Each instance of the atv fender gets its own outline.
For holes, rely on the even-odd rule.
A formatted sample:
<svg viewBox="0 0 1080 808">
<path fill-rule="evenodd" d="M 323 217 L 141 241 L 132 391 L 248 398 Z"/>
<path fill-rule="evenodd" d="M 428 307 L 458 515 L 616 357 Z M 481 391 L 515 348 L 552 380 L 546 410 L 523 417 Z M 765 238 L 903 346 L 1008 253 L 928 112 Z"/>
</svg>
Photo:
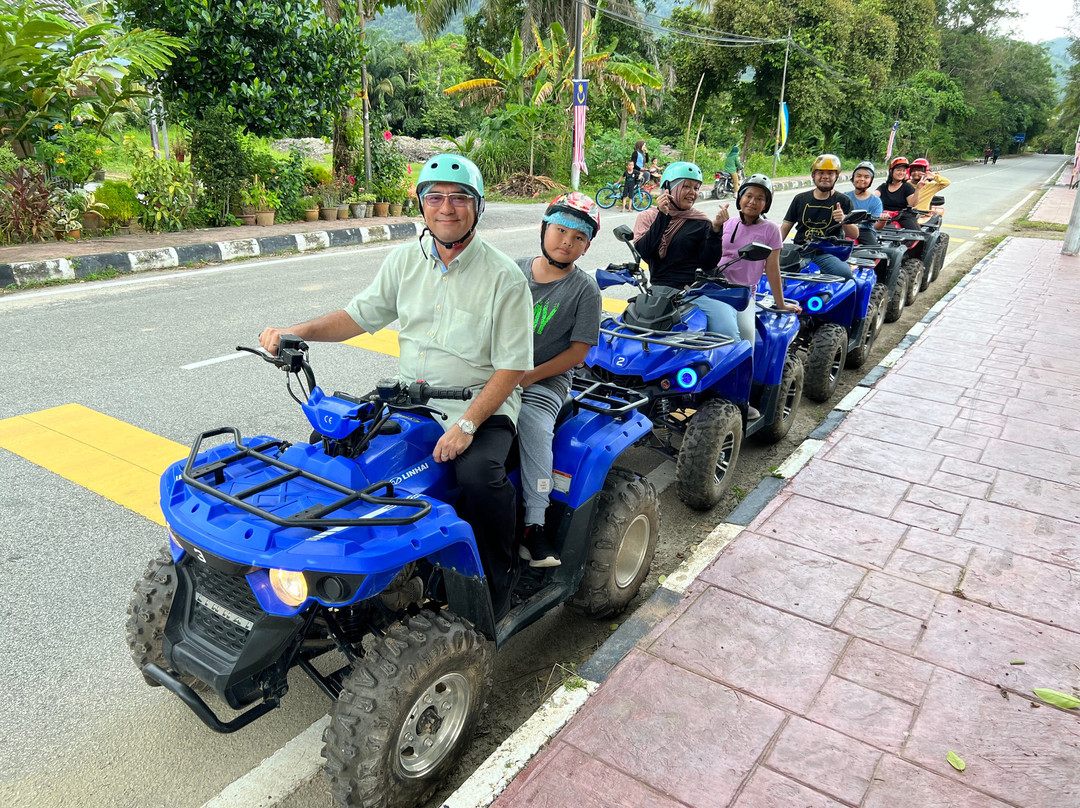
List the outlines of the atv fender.
<svg viewBox="0 0 1080 808">
<path fill-rule="evenodd" d="M 783 375 L 784 362 L 791 344 L 797 336 L 800 328 L 798 315 L 794 313 L 759 311 L 755 319 L 754 374 L 754 383 L 770 387 L 779 385 Z"/>
<path fill-rule="evenodd" d="M 601 490 L 613 464 L 621 454 L 650 433 L 653 424 L 636 409 L 620 419 L 580 408 L 577 413 L 563 422 L 556 430 L 553 442 L 554 470 L 553 475 L 555 482 L 551 498 L 565 503 L 571 508 L 578 508 Z"/>
</svg>

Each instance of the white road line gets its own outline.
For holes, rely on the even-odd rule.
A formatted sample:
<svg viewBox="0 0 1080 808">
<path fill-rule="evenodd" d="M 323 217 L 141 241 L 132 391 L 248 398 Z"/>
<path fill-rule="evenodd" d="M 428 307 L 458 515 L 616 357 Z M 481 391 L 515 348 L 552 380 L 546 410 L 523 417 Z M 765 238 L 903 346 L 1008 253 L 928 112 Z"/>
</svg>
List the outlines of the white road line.
<svg viewBox="0 0 1080 808">
<path fill-rule="evenodd" d="M 190 370 L 230 360 L 241 358 L 248 354 L 237 351 L 227 355 L 192 363 L 187 365 L 181 366 L 181 369 Z"/>
<path fill-rule="evenodd" d="M 1006 219 L 1010 216 L 1029 199 L 1037 192 L 1035 191 L 1031 191 L 1019 202 L 1003 215 L 991 223 L 994 227 Z"/>
</svg>

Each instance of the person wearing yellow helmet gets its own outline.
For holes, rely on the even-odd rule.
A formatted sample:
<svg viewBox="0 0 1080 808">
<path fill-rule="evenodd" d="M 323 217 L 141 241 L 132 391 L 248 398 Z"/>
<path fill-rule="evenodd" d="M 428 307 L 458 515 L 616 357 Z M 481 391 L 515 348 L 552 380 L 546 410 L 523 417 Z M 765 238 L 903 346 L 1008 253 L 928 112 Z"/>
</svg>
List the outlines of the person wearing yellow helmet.
<svg viewBox="0 0 1080 808">
<path fill-rule="evenodd" d="M 515 573 L 516 491 L 506 475 L 506 459 L 514 439 L 521 398 L 519 384 L 533 365 L 532 302 L 528 282 L 513 261 L 481 238 L 475 231 L 484 210 L 484 181 L 477 167 L 461 155 L 439 154 L 427 161 L 420 172 L 416 189 L 426 228 L 418 241 L 398 246 L 388 255 L 374 281 L 341 309 L 287 328 L 267 327 L 259 337 L 261 347 L 275 355 L 282 334 L 293 334 L 309 341 L 339 342 L 365 333 L 374 333 L 395 321 L 400 321 L 398 377 L 405 382 L 423 380 L 436 387 L 470 387 L 474 394 L 469 402 L 440 401 L 440 408 L 449 416 L 431 457 L 435 463 L 454 462 L 459 493 L 455 506 L 460 517 L 472 527 L 498 617 L 508 609 Z"/>
<path fill-rule="evenodd" d="M 826 153 L 818 156 L 812 166 L 811 175 L 815 188 L 796 195 L 789 206 L 781 226 L 782 237 L 786 239 L 791 230 L 795 229 L 794 242 L 799 245 L 822 239 L 827 235 L 842 235 L 855 240 L 858 236 L 857 225 L 842 224 L 844 217 L 853 210 L 852 200 L 844 194 L 834 191 L 842 167 L 840 159 L 835 155 Z M 822 272 L 850 279 L 854 277 L 847 263 L 834 256 L 819 252 L 814 254 L 814 261 Z"/>
</svg>

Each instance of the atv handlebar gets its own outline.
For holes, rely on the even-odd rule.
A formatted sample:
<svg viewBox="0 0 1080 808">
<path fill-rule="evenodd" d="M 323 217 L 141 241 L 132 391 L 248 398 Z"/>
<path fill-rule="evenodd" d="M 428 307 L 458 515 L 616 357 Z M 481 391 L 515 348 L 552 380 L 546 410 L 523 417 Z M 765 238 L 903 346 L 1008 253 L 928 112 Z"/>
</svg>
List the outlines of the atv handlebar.
<svg viewBox="0 0 1080 808">
<path fill-rule="evenodd" d="M 426 404 L 430 399 L 469 400 L 472 396 L 472 391 L 469 387 L 451 388 L 439 388 L 431 386 L 421 380 L 407 384 L 395 379 L 389 379 L 378 382 L 374 391 L 366 397 L 369 401 L 386 403 L 394 407 L 409 407 Z"/>
<path fill-rule="evenodd" d="M 274 365 L 287 373 L 299 375 L 301 371 L 305 374 L 309 392 L 316 386 L 315 376 L 307 360 L 308 344 L 295 335 L 281 335 L 277 355 L 272 355 L 264 350 L 237 345 L 235 350 L 251 353 Z"/>
</svg>

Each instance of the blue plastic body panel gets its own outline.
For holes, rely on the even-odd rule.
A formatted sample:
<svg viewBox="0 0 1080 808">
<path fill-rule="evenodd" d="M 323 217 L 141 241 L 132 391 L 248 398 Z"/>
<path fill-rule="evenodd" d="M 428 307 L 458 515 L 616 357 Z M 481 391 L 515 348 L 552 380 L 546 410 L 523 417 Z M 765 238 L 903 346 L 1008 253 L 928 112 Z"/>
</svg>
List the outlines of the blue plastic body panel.
<svg viewBox="0 0 1080 808">
<path fill-rule="evenodd" d="M 602 414 L 580 409 L 577 414 L 561 423 L 555 433 L 553 444 L 555 488 L 551 495 L 552 499 L 567 503 L 572 508 L 578 508 L 602 488 L 608 473 L 618 456 L 651 431 L 652 423 L 638 411 L 634 411 L 621 421 Z"/>
<path fill-rule="evenodd" d="M 343 439 L 356 430 L 361 424 L 360 416 L 363 409 L 365 415 L 370 412 L 370 408 L 327 395 L 317 385 L 313 390 L 307 402 L 302 405 L 302 409 L 312 427 L 321 434 L 334 439 Z"/>
<path fill-rule="evenodd" d="M 791 344 L 797 336 L 800 328 L 798 315 L 788 312 L 770 312 L 758 308 L 755 320 L 754 381 L 769 386 L 779 385 L 782 379 L 784 362 Z"/>
</svg>

